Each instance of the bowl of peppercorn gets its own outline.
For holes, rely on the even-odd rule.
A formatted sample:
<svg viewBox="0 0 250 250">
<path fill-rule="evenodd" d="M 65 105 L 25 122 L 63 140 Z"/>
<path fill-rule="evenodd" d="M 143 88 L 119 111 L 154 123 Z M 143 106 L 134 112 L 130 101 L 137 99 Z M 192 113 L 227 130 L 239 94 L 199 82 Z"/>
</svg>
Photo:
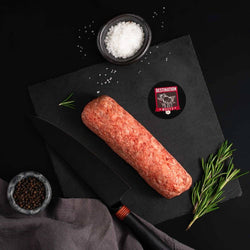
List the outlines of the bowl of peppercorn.
<svg viewBox="0 0 250 250">
<path fill-rule="evenodd" d="M 31 215 L 36 214 L 45 209 L 50 202 L 52 196 L 52 192 L 51 187 L 48 180 L 40 173 L 32 171 L 27 171 L 29 172 L 24 172 L 20 173 L 13 178 L 10 182 L 8 186 L 7 193 L 7 197 L 12 208 L 17 211 L 24 214 Z"/>
</svg>

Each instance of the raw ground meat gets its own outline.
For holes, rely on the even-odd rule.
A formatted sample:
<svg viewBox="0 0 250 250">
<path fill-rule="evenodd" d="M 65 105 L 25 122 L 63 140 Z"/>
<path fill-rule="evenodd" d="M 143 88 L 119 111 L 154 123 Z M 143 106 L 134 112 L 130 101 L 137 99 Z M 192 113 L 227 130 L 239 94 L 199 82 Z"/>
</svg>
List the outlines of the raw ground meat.
<svg viewBox="0 0 250 250">
<path fill-rule="evenodd" d="M 107 143 L 112 149 L 116 153 L 134 168 L 147 183 L 160 194 L 167 198 L 172 198 L 179 195 L 190 188 L 192 182 L 192 178 L 178 162 L 161 144 L 156 138 L 132 116 L 118 104 L 115 100 L 108 96 L 103 95 L 91 101 L 85 106 L 81 116 L 83 123 L 92 131 Z"/>
</svg>

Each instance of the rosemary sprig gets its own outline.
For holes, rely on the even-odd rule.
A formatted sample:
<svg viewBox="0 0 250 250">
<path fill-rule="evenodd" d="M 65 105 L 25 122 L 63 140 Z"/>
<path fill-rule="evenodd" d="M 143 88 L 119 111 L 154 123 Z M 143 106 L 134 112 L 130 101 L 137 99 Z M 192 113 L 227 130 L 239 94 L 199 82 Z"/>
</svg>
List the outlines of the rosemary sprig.
<svg viewBox="0 0 250 250">
<path fill-rule="evenodd" d="M 218 209 L 218 203 L 222 201 L 225 197 L 223 195 L 224 190 L 223 189 L 229 182 L 238 178 L 248 173 L 247 172 L 240 174 L 241 169 L 235 169 L 234 167 L 232 155 L 235 150 L 236 149 L 232 149 L 232 143 L 230 144 L 226 140 L 221 146 L 216 154 L 211 154 L 208 158 L 206 163 L 202 157 L 201 163 L 204 173 L 202 179 L 196 183 L 192 191 L 191 199 L 194 208 L 193 211 L 193 218 L 186 230 L 188 230 L 197 219 L 208 213 Z M 229 163 L 225 167 L 226 160 L 230 158 Z"/>
<path fill-rule="evenodd" d="M 72 92 L 69 96 L 60 103 L 57 105 L 62 106 L 64 106 L 70 108 L 75 109 L 75 102 L 74 100 L 70 100 L 73 95 L 73 94 Z"/>
</svg>

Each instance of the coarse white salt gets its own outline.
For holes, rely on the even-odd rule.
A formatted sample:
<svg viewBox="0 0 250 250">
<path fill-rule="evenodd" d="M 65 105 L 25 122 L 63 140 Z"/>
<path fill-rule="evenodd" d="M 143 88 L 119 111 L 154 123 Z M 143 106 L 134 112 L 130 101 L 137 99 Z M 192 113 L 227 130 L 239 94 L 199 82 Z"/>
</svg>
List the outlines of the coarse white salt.
<svg viewBox="0 0 250 250">
<path fill-rule="evenodd" d="M 128 22 L 122 21 L 124 22 L 120 22 L 115 25 L 110 27 L 109 31 L 108 31 L 104 41 L 107 49 L 109 53 L 113 55 L 116 58 L 121 58 L 125 59 L 132 56 L 140 49 L 143 44 L 144 38 L 144 33 L 142 27 L 138 24 L 134 22 Z"/>
</svg>

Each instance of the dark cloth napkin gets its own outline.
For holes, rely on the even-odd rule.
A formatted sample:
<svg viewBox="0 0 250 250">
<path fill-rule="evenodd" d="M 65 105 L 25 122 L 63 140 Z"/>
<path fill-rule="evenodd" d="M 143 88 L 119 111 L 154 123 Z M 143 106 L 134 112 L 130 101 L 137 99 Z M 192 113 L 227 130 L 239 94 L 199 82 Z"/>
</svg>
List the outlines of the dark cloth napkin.
<svg viewBox="0 0 250 250">
<path fill-rule="evenodd" d="M 7 188 L 7 183 L 0 178 L 0 249 L 3 250 L 83 250 L 139 250 L 143 249 L 142 245 L 137 240 L 132 233 L 128 230 L 126 226 L 119 222 L 116 218 L 111 215 L 106 207 L 103 203 L 96 199 L 78 198 L 67 199 L 63 198 L 54 198 L 47 208 L 39 214 L 30 216 L 24 215 L 14 211 L 9 205 L 6 194 Z M 142 222 L 154 232 L 173 249 L 180 250 L 190 250 L 193 249 L 175 240 L 159 230 L 144 220 L 138 217 Z"/>
<path fill-rule="evenodd" d="M 150 47 L 146 55 L 139 61 L 127 66 L 116 66 L 107 62 L 91 66 L 69 74 L 30 86 L 29 90 L 36 114 L 69 134 L 82 144 L 91 152 L 117 173 L 131 186 L 131 190 L 122 197 L 122 202 L 138 215 L 150 222 L 155 224 L 192 212 L 192 207 L 189 190 L 176 198 L 169 200 L 161 196 L 146 184 L 136 171 L 112 151 L 106 144 L 83 125 L 80 118 L 83 107 L 89 101 L 97 96 L 104 94 L 111 96 L 149 130 L 182 165 L 190 174 L 195 182 L 201 177 L 200 157 L 206 158 L 210 153 L 214 153 L 220 144 L 225 140 L 219 124 L 192 42 L 190 36 L 184 36 L 165 43 Z M 176 117 L 172 119 L 162 119 L 154 115 L 148 105 L 148 97 L 153 85 L 163 81 L 171 81 L 177 83 L 184 91 L 186 98 L 186 104 L 184 110 Z M 59 157 L 50 151 L 51 158 L 65 197 L 95 197 L 89 188 L 78 178 L 77 170 L 74 174 L 68 165 L 64 163 L 63 154 Z M 241 189 L 237 179 L 226 186 L 225 191 L 226 200 L 241 195 Z M 72 99 L 76 101 L 76 110 L 57 105 L 72 92 L 74 93 Z"/>
</svg>

